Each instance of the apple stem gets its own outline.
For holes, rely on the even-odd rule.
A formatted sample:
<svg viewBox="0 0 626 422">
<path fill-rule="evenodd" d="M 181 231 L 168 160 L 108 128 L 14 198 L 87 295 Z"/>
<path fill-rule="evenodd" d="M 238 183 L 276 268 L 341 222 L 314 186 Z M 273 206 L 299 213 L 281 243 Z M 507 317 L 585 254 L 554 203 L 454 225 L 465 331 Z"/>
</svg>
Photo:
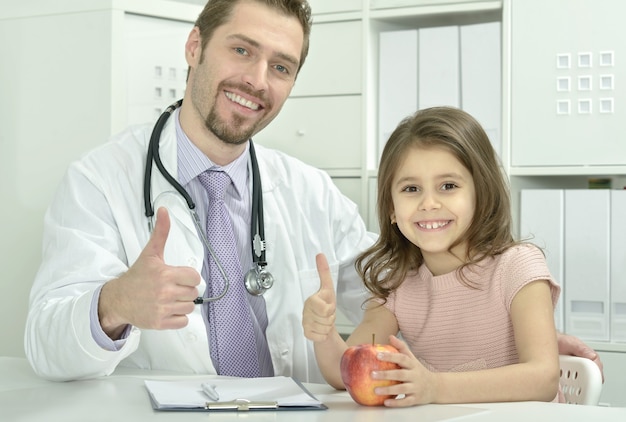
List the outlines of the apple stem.
<svg viewBox="0 0 626 422">
<path fill-rule="evenodd" d="M 372 336 L 372 345 L 375 345 L 375 333 L 373 333 Z"/>
</svg>

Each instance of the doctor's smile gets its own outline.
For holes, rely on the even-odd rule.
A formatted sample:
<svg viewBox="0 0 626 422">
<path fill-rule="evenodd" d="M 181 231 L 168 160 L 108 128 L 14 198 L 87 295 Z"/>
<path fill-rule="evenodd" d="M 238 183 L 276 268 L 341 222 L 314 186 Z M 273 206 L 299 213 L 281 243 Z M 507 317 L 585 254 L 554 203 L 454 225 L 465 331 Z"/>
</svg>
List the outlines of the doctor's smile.
<svg viewBox="0 0 626 422">
<path fill-rule="evenodd" d="M 225 96 L 233 102 L 238 104 L 255 111 L 260 110 L 258 109 L 262 107 L 260 105 L 249 100 L 247 100 L 239 95 L 233 93 L 228 91 L 225 91 Z"/>
</svg>

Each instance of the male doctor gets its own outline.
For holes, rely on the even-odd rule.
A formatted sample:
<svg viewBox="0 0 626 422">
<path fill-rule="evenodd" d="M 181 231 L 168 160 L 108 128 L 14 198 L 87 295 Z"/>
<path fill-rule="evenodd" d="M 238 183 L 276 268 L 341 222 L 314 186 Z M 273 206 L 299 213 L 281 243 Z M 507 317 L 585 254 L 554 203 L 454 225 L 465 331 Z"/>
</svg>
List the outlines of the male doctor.
<svg viewBox="0 0 626 422">
<path fill-rule="evenodd" d="M 143 205 L 144 168 L 152 124 L 130 128 L 70 166 L 44 219 L 43 259 L 32 289 L 25 338 L 26 355 L 37 374 L 49 379 L 67 380 L 109 375 L 119 365 L 193 373 L 229 375 L 214 339 L 215 315 L 210 313 L 212 304 L 194 305 L 197 296 L 209 296 L 212 259 L 203 240 L 210 199 L 200 179 L 209 170 L 227 174 L 231 180 L 223 200 L 229 214 L 242 274 L 252 268 L 251 214 L 253 185 L 249 140 L 276 117 L 291 90 L 308 51 L 311 16 L 307 0 L 209 0 L 184 45 L 189 74 L 183 104 L 169 118 L 160 135 L 159 153 L 165 167 L 193 198 L 202 227 L 196 228 L 186 202 L 157 170 L 151 172 L 150 189 L 157 220 L 151 234 Z M 275 285 L 262 296 L 247 295 L 245 309 L 253 334 L 244 334 L 232 329 L 232 339 L 253 338 L 253 358 L 235 348 L 226 357 L 242 365 L 252 362 L 259 376 L 284 375 L 310 382 L 324 382 L 316 365 L 311 343 L 304 337 L 301 322 L 304 301 L 320 287 L 314 257 L 321 252 L 327 256 L 335 282 L 339 306 L 352 321 L 358 322 L 366 292 L 353 267 L 354 257 L 373 242 L 354 204 L 343 196 L 324 173 L 279 152 L 256 146 L 265 220 L 267 270 L 273 274 Z M 575 354 L 583 345 L 577 339 L 567 338 Z M 231 291 L 243 284 L 243 278 L 231 279 Z M 227 320 L 240 312 L 222 311 Z"/>
<path fill-rule="evenodd" d="M 71 165 L 45 217 L 43 260 L 32 290 L 25 339 L 26 354 L 37 374 L 50 379 L 65 380 L 107 375 L 120 365 L 194 373 L 221 373 L 209 346 L 210 322 L 207 317 L 209 304 L 195 305 L 193 299 L 206 293 L 210 258 L 185 202 L 155 168 L 151 178 L 151 192 L 157 219 L 151 235 L 143 204 L 143 182 L 147 147 L 153 124 L 131 128 Z M 223 170 L 233 179 L 224 199 L 230 214 L 243 274 L 252 268 L 250 225 L 252 194 L 249 139 L 276 117 L 292 88 L 308 51 L 311 16 L 306 0 L 211 0 L 204 8 L 184 47 L 190 73 L 182 106 L 169 118 L 160 136 L 159 153 L 167 170 L 183 185 L 195 201 L 202 225 L 206 224 L 208 197 L 198 178 L 207 169 Z M 355 255 L 373 242 L 354 204 L 342 195 L 325 173 L 278 152 L 255 146 L 262 187 L 268 266 L 275 283 L 261 298 L 247 294 L 257 342 L 260 375 L 290 375 L 304 381 L 323 381 L 316 366 L 311 345 L 304 337 L 301 322 L 303 302 L 320 287 L 314 257 L 321 251 L 329 257 L 343 311 L 356 321 L 365 292 L 352 266 Z M 235 283 L 243 284 L 243 279 L 231 280 L 231 291 Z M 234 361 L 248 358 L 234 355 Z"/>
</svg>

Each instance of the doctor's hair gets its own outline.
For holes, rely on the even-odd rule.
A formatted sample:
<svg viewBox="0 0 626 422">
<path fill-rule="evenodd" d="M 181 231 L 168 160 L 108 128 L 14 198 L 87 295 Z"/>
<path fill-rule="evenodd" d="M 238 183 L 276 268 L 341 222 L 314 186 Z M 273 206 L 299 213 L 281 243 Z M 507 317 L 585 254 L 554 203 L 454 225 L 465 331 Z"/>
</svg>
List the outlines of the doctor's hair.
<svg viewBox="0 0 626 422">
<path fill-rule="evenodd" d="M 295 17 L 300 23 L 302 27 L 304 36 L 298 72 L 304 63 L 308 54 L 310 34 L 312 25 L 312 15 L 310 6 L 307 0 L 209 0 L 200 14 L 195 23 L 199 30 L 201 38 L 201 48 L 203 53 L 208 42 L 211 38 L 215 30 L 229 21 L 236 5 L 243 2 L 254 2 L 263 4 L 289 17 Z"/>
<path fill-rule="evenodd" d="M 467 242 L 467 256 L 458 257 L 464 262 L 457 271 L 464 282 L 468 280 L 463 275 L 464 269 L 484 258 L 498 255 L 515 244 L 512 234 L 511 212 L 509 188 L 498 157 L 481 125 L 468 113 L 454 107 L 434 107 L 421 110 L 401 121 L 386 143 L 381 158 L 378 173 L 378 187 L 377 208 L 380 236 L 375 244 L 357 258 L 356 268 L 374 297 L 385 299 L 392 291 L 398 288 L 409 272 L 417 270 L 424 262 L 421 250 L 403 235 L 396 224 L 391 223 L 393 209 L 392 184 L 398 168 L 410 149 L 418 148 L 429 149 L 433 148 L 447 150 L 471 173 L 475 188 L 475 210 L 469 227 L 450 247 L 449 252 L 458 245 Z"/>
</svg>

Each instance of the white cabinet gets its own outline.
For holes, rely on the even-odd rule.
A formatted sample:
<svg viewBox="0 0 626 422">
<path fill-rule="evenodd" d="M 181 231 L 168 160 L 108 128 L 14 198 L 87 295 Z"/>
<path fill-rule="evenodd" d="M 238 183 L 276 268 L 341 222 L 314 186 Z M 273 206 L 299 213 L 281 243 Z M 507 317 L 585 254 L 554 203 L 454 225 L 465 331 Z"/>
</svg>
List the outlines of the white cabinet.
<svg viewBox="0 0 626 422">
<path fill-rule="evenodd" d="M 563 255 L 564 329 L 594 342 L 589 345 L 602 352 L 606 378 L 601 401 L 614 406 L 626 406 L 622 383 L 616 380 L 626 369 L 625 317 L 623 265 L 626 254 L 623 241 L 626 235 L 623 219 L 626 182 L 626 143 L 623 138 L 623 121 L 626 117 L 623 105 L 626 100 L 626 87 L 619 83 L 625 70 L 621 57 L 626 55 L 626 48 L 621 41 L 626 33 L 619 19 L 626 11 L 625 4 L 618 0 L 572 2 L 565 0 L 504 0 L 503 31 L 503 50 L 503 112 L 503 159 L 511 182 L 514 213 L 520 208 L 520 190 L 554 189 L 565 193 L 564 235 L 553 251 L 546 251 L 549 256 Z M 608 178 L 614 191 L 588 191 L 591 178 Z M 542 220 L 550 203 L 535 208 L 532 219 Z M 553 215 L 555 210 L 549 208 L 546 215 Z M 523 213 L 529 208 L 522 202 Z M 558 229 L 551 227 L 546 234 Z"/>
<path fill-rule="evenodd" d="M 362 162 L 362 149 L 360 125 L 361 121 L 361 96 L 323 96 L 321 97 L 293 97 L 287 101 L 278 117 L 254 138 L 255 142 L 263 145 L 281 150 L 314 166 L 328 170 L 347 170 L 352 172 L 354 176 L 358 176 Z"/>
<path fill-rule="evenodd" d="M 43 215 L 68 164 L 93 147 L 107 141 L 112 133 L 122 130 L 127 124 L 147 120 L 152 121 L 155 104 L 167 105 L 171 102 L 167 95 L 180 84 L 180 79 L 186 70 L 181 37 L 185 38 L 201 9 L 197 6 L 156 0 L 31 0 L 4 3 L 0 10 L 0 89 L 3 99 L 0 103 L 0 177 L 7 182 L 0 186 L 0 196 L 7 199 L 7 205 L 0 212 L 0 266 L 3 270 L 0 286 L 0 330 L 7 339 L 0 346 L 0 355 L 23 356 L 22 342 L 29 291 L 40 259 Z M 149 44 L 158 51 L 148 51 L 142 47 L 133 53 L 127 51 L 133 45 L 141 47 Z M 155 76 L 155 66 L 162 66 L 164 71 L 159 82 Z M 147 96 L 137 90 L 148 90 L 148 101 L 141 105 L 139 98 Z M 155 98 L 157 87 L 162 87 L 162 99 Z M 144 76 L 136 83 L 129 83 L 139 76 L 132 73 L 139 72 Z M 157 37 L 143 43 L 141 37 Z M 176 68 L 176 76 L 171 76 L 170 68 Z"/>
<path fill-rule="evenodd" d="M 600 176 L 610 179 L 615 190 L 626 186 L 626 144 L 623 140 L 622 122 L 626 114 L 620 104 L 626 102 L 626 88 L 617 83 L 625 70 L 618 58 L 626 54 L 626 48 L 619 41 L 626 35 L 618 20 L 626 9 L 622 1 L 612 0 L 597 2 L 586 0 L 577 2 L 575 8 L 567 0 L 555 0 L 548 3 L 538 0 L 513 0 L 505 3 L 504 42 L 512 47 L 505 51 L 504 69 L 504 84 L 508 87 L 504 125 L 509 125 L 510 135 L 503 145 L 512 186 L 513 204 L 518 204 L 520 189 L 565 189 L 565 221 L 563 242 L 565 253 L 562 283 L 565 287 L 565 330 L 589 340 L 601 340 L 610 344 L 623 341 L 624 302 L 621 283 L 612 280 L 622 279 L 617 269 L 625 253 L 620 242 L 626 235 L 621 216 L 613 215 L 622 211 L 623 192 L 587 190 L 591 179 Z M 542 218 L 544 210 L 536 207 L 533 218 Z"/>
<path fill-rule="evenodd" d="M 626 145 L 623 134 L 623 123 L 626 118 L 626 65 L 623 59 L 626 55 L 622 17 L 626 14 L 626 3 L 620 0 L 579 1 L 574 8 L 569 0 L 529 0 L 511 2 L 511 90 L 511 165 L 515 167 L 598 166 L 626 166 Z"/>
<path fill-rule="evenodd" d="M 362 23 L 358 20 L 337 22 L 325 22 L 314 24 L 311 34 L 309 53 L 297 79 L 291 94 L 292 97 L 335 95 L 359 95 L 362 91 L 363 70 L 362 66 L 363 56 Z"/>
<path fill-rule="evenodd" d="M 167 20 L 144 15 L 125 13 L 124 18 L 124 38 L 126 82 L 126 114 L 127 124 L 131 124 L 156 121 L 166 106 L 173 103 L 184 96 L 188 71 L 183 49 L 191 29 L 190 21 Z"/>
</svg>

